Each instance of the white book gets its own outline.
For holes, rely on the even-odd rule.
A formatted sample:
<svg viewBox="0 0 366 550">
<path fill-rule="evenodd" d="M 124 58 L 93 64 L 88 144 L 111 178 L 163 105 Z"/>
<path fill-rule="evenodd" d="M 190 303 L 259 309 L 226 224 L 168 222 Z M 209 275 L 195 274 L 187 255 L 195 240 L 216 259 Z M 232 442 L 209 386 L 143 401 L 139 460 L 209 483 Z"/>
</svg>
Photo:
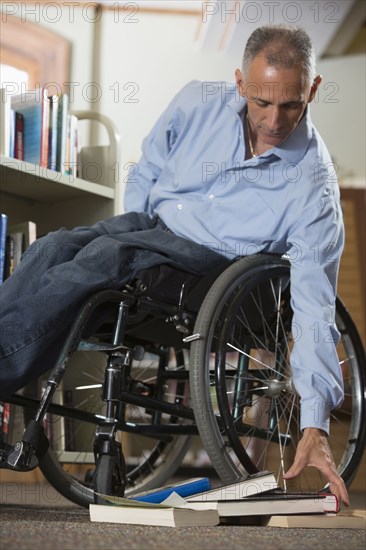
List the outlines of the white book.
<svg viewBox="0 0 366 550">
<path fill-rule="evenodd" d="M 214 526 L 219 524 L 219 516 L 217 510 L 210 510 L 198 511 L 190 509 L 186 507 L 182 508 L 167 507 L 158 505 L 147 505 L 144 502 L 144 506 L 126 505 L 109 505 L 89 504 L 90 521 L 98 522 L 156 526 L 179 527 L 204 526 Z"/>
<path fill-rule="evenodd" d="M 278 487 L 277 481 L 275 475 L 270 472 L 260 472 L 260 473 L 252 475 L 247 478 L 236 483 L 222 486 L 189 497 L 189 502 L 203 502 L 227 500 L 238 500 L 266 491 L 272 490 Z"/>
</svg>

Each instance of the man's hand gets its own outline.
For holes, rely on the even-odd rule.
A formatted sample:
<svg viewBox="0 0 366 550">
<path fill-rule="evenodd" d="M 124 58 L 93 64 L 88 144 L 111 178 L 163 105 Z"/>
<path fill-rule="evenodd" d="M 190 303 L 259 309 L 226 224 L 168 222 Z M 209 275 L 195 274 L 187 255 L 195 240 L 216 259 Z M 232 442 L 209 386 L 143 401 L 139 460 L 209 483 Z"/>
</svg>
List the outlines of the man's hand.
<svg viewBox="0 0 366 550">
<path fill-rule="evenodd" d="M 344 482 L 337 472 L 331 450 L 329 446 L 326 434 L 321 430 L 314 428 L 305 428 L 303 436 L 298 445 L 293 465 L 284 475 L 284 479 L 291 479 L 299 475 L 303 469 L 309 466 L 317 468 L 323 475 L 330 485 L 330 490 L 347 506 L 349 506 L 349 499 L 347 490 Z"/>
</svg>

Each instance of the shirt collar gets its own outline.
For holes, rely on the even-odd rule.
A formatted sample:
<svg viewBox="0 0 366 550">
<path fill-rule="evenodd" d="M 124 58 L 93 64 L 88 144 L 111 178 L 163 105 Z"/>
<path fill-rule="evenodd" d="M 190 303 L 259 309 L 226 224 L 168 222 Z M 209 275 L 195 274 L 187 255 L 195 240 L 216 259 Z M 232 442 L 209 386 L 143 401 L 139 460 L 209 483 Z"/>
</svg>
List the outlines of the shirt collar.
<svg viewBox="0 0 366 550">
<path fill-rule="evenodd" d="M 308 147 L 312 134 L 312 125 L 309 106 L 307 106 L 304 116 L 299 124 L 282 144 L 269 150 L 260 156 L 265 157 L 270 156 L 274 154 L 278 157 L 288 162 L 295 163 L 299 162 L 304 156 Z M 232 110 L 241 115 L 246 106 L 247 102 L 246 99 L 241 96 L 237 90 L 230 99 L 227 104 Z"/>
<path fill-rule="evenodd" d="M 235 86 L 235 87 L 232 94 L 230 93 L 231 98 L 230 99 L 227 104 L 233 111 L 239 114 L 243 111 L 245 107 L 247 102 L 246 99 L 242 97 L 239 93 L 235 84 L 232 85 Z"/>
<path fill-rule="evenodd" d="M 299 162 L 304 156 L 308 148 L 312 136 L 313 128 L 311 120 L 309 106 L 307 106 L 305 113 L 299 124 L 291 133 L 285 141 L 281 145 L 274 147 L 271 151 L 283 160 L 293 163 Z"/>
</svg>

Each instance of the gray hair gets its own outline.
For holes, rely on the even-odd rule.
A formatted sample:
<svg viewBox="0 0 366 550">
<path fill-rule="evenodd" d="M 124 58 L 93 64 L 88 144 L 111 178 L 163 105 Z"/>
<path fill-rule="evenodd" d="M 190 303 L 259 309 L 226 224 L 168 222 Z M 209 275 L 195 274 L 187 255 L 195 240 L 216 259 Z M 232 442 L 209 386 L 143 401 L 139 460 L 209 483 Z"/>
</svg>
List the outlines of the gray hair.
<svg viewBox="0 0 366 550">
<path fill-rule="evenodd" d="M 267 63 L 271 66 L 282 68 L 292 68 L 301 65 L 305 73 L 308 82 L 312 83 L 316 74 L 314 49 L 309 35 L 300 27 L 281 25 L 270 25 L 257 28 L 248 39 L 243 56 L 242 70 L 244 77 L 247 77 L 251 63 L 257 55 L 264 54 Z"/>
</svg>

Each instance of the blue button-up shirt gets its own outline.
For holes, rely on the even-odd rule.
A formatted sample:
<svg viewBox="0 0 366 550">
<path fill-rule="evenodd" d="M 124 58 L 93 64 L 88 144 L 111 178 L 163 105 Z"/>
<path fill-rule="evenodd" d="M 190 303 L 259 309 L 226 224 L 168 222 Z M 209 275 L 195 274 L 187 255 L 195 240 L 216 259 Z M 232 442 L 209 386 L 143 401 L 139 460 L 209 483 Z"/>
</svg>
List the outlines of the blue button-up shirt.
<svg viewBox="0 0 366 550">
<path fill-rule="evenodd" d="M 317 427 L 329 432 L 329 412 L 343 400 L 342 378 L 335 346 L 339 336 L 334 323 L 336 282 L 344 235 L 338 184 L 330 156 L 320 136 L 312 124 L 308 107 L 301 122 L 282 144 L 269 150 L 257 157 L 245 160 L 245 141 L 243 119 L 247 102 L 238 94 L 234 83 L 193 81 L 184 87 L 174 98 L 144 141 L 142 158 L 129 175 L 125 197 L 125 210 L 157 213 L 169 228 L 176 234 L 212 248 L 228 258 L 260 252 L 287 254 L 291 262 L 291 286 L 294 343 L 291 358 L 294 385 L 301 398 L 301 427 Z"/>
</svg>

